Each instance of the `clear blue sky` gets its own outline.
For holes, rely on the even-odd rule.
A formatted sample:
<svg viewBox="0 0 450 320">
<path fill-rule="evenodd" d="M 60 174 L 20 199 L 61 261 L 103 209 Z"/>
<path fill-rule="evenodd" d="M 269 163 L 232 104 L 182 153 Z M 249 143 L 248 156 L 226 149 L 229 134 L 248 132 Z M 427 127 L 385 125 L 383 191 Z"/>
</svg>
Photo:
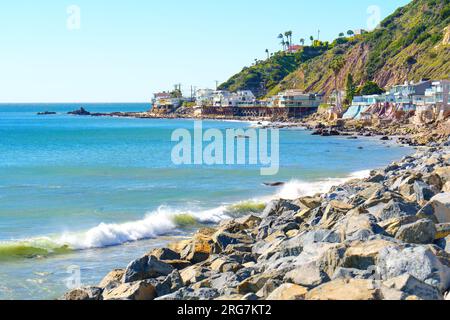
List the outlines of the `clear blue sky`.
<svg viewBox="0 0 450 320">
<path fill-rule="evenodd" d="M 264 59 L 266 47 L 272 51 L 279 49 L 279 41 L 276 37 L 281 32 L 293 30 L 295 42 L 321 31 L 321 40 L 332 40 L 341 32 L 350 29 L 366 28 L 369 17 L 367 10 L 372 5 L 379 6 L 382 19 L 393 12 L 397 7 L 407 4 L 409 0 L 192 0 L 74 0 L 70 1 L 58 0 L 0 0 L 0 102 L 146 102 L 157 90 L 171 89 L 175 83 L 181 83 L 186 91 L 191 85 L 214 88 L 215 80 L 224 81 L 243 67 L 252 63 L 255 58 Z M 80 10 L 80 29 L 71 30 L 67 25 L 68 19 L 77 16 L 66 13 L 69 5 L 76 5 Z"/>
</svg>

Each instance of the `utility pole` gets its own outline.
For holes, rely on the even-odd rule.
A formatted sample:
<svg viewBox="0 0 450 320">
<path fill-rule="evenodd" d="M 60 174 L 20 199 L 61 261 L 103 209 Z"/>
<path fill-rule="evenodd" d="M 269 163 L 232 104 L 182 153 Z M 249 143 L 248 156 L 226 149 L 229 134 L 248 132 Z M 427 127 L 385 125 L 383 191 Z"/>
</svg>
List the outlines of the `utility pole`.
<svg viewBox="0 0 450 320">
<path fill-rule="evenodd" d="M 216 92 L 218 90 L 219 82 L 218 80 L 215 80 L 216 86 Z"/>
<path fill-rule="evenodd" d="M 320 41 L 320 28 L 318 31 L 318 41 Z"/>
</svg>

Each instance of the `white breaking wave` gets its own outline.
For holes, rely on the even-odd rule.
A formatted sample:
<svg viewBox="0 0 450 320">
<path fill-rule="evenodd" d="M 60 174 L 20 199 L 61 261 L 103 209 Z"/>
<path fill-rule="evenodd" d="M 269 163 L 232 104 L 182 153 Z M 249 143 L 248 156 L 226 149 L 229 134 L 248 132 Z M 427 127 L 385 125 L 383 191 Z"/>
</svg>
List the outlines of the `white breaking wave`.
<svg viewBox="0 0 450 320">
<path fill-rule="evenodd" d="M 300 197 L 305 196 L 312 196 L 318 193 L 325 193 L 329 191 L 332 187 L 342 184 L 349 180 L 354 179 L 363 179 L 370 176 L 370 170 L 365 170 L 352 173 L 349 177 L 343 178 L 330 178 L 317 181 L 310 182 L 306 182 L 298 180 L 292 180 L 281 187 L 275 197 L 288 200 L 294 200 Z"/>
<path fill-rule="evenodd" d="M 227 207 L 223 206 L 214 209 L 197 212 L 175 210 L 162 206 L 155 211 L 146 215 L 144 219 L 120 224 L 107 224 L 103 223 L 85 232 L 76 234 L 72 233 L 63 234 L 56 242 L 62 245 L 67 245 L 71 248 L 77 250 L 114 246 L 130 242 L 153 238 L 160 236 L 169 234 L 178 228 L 177 221 L 177 217 L 183 216 L 188 217 L 198 223 L 217 223 L 225 219 L 229 218 L 225 213 Z"/>
<path fill-rule="evenodd" d="M 52 252 L 56 248 L 67 247 L 74 250 L 81 250 L 121 245 L 125 243 L 154 238 L 165 235 L 175 234 L 180 226 L 196 223 L 209 223 L 216 224 L 237 214 L 244 214 L 253 213 L 260 205 L 279 198 L 291 200 L 304 196 L 327 192 L 333 187 L 351 179 L 368 177 L 371 171 L 358 171 L 345 178 L 332 178 L 311 182 L 306 182 L 298 180 L 293 180 L 285 184 L 272 196 L 246 201 L 232 205 L 224 205 L 208 210 L 190 210 L 184 211 L 163 206 L 154 211 L 147 214 L 143 219 L 129 222 L 114 224 L 102 223 L 84 232 L 74 233 L 66 233 L 57 237 L 26 240 L 3 244 L 9 246 L 15 244 L 38 248 L 50 248 Z M 42 240 L 46 243 L 41 244 Z"/>
</svg>

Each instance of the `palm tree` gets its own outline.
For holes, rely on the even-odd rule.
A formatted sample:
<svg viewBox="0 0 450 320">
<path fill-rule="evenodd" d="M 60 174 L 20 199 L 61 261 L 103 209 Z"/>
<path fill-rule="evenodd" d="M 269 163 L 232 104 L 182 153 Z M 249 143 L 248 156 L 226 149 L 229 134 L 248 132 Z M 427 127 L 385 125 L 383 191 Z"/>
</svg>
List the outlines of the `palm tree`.
<svg viewBox="0 0 450 320">
<path fill-rule="evenodd" d="M 283 51 L 284 49 L 285 44 L 284 39 L 284 35 L 280 33 L 278 36 L 278 39 L 282 40 L 281 41 L 282 47 L 283 45 Z"/>
<path fill-rule="evenodd" d="M 338 94 L 338 86 L 337 81 L 338 83 L 338 78 L 339 74 L 343 67 L 344 67 L 345 63 L 344 59 L 341 57 L 335 57 L 331 62 L 329 66 L 329 68 L 333 71 L 335 79 L 335 89 L 337 96 Z"/>
<path fill-rule="evenodd" d="M 313 36 L 310 36 L 311 44 L 313 44 L 314 38 Z"/>
<path fill-rule="evenodd" d="M 289 49 L 290 40 L 289 39 L 289 33 L 287 32 L 285 32 L 284 35 L 286 38 L 286 44 Z"/>
<path fill-rule="evenodd" d="M 305 40 L 306 39 L 302 38 L 300 40 L 301 45 L 304 46 Z"/>
<path fill-rule="evenodd" d="M 281 42 L 281 44 L 283 48 L 283 50 L 285 50 L 287 42 L 284 41 L 284 38 Z"/>
<path fill-rule="evenodd" d="M 285 35 L 287 40 L 288 40 L 289 45 L 292 45 L 292 33 L 293 35 L 292 31 L 287 31 L 283 34 Z"/>
<path fill-rule="evenodd" d="M 266 49 L 265 51 L 267 55 L 267 59 L 271 58 L 270 57 L 269 49 Z"/>
<path fill-rule="evenodd" d="M 348 30 L 347 33 L 348 36 L 354 36 L 354 31 L 350 30 Z"/>
<path fill-rule="evenodd" d="M 342 32 L 340 33 L 339 34 L 340 39 L 341 38 L 345 36 L 346 35 Z"/>
</svg>

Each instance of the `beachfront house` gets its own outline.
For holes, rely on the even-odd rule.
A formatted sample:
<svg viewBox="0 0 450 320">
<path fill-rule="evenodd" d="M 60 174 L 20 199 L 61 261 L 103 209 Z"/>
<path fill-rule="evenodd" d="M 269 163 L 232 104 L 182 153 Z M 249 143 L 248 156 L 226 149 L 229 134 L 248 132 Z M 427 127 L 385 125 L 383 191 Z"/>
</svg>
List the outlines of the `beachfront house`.
<svg viewBox="0 0 450 320">
<path fill-rule="evenodd" d="M 213 99 L 212 99 L 214 107 L 231 107 L 250 106 L 256 104 L 256 98 L 253 93 L 249 90 L 245 90 L 239 91 L 232 93 L 228 91 L 223 90 L 219 91 L 215 91 L 213 95 Z"/>
<path fill-rule="evenodd" d="M 386 101 L 391 103 L 395 103 L 402 111 L 408 112 L 416 110 L 416 105 L 423 99 L 425 95 L 425 91 L 431 87 L 433 81 L 427 80 L 423 80 L 417 83 L 411 82 L 405 82 L 404 84 L 400 85 L 393 86 L 386 94 Z"/>
<path fill-rule="evenodd" d="M 450 103 L 449 98 L 450 84 L 450 80 L 440 80 L 431 82 L 431 87 L 426 89 L 423 97 L 415 100 L 416 106 L 416 115 L 413 121 L 418 124 L 424 123 L 435 120 L 440 118 L 444 118 L 450 115 Z"/>
<path fill-rule="evenodd" d="M 182 103 L 182 99 L 180 98 L 174 97 L 172 93 L 166 92 L 159 92 L 161 93 L 156 93 L 154 94 L 154 98 L 152 101 L 152 107 L 151 112 L 155 114 L 165 114 L 170 113 L 174 111 L 180 107 Z"/>
<path fill-rule="evenodd" d="M 385 95 L 366 95 L 362 96 L 354 96 L 351 106 L 347 110 L 342 119 L 349 119 L 358 120 L 364 118 L 364 120 L 367 120 L 368 114 L 370 108 L 379 104 L 385 102 Z"/>
<path fill-rule="evenodd" d="M 268 106 L 274 108 L 278 108 L 287 109 L 289 117 L 299 117 L 308 115 L 317 112 L 320 105 L 323 103 L 324 97 L 322 94 L 305 93 L 301 90 L 293 89 L 284 91 L 273 97 L 271 101 L 269 101 Z"/>
<path fill-rule="evenodd" d="M 195 92 L 195 99 L 196 105 L 200 107 L 205 106 L 212 105 L 213 103 L 214 95 L 215 91 L 211 89 L 200 89 Z"/>
</svg>

